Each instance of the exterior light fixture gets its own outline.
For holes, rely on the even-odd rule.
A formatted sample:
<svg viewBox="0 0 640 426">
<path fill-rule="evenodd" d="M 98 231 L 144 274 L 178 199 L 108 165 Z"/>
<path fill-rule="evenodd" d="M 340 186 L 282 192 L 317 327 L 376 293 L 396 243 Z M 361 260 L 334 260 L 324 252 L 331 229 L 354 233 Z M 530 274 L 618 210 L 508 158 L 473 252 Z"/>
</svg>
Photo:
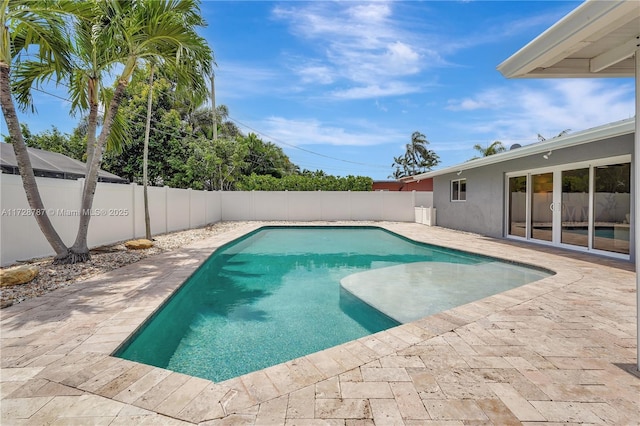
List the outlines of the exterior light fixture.
<svg viewBox="0 0 640 426">
<path fill-rule="evenodd" d="M 543 155 L 543 158 L 546 160 L 548 160 L 552 153 L 552 151 L 549 151 L 549 152 Z"/>
<path fill-rule="evenodd" d="M 462 170 L 460 170 L 456 173 L 459 177 L 462 173 Z"/>
</svg>

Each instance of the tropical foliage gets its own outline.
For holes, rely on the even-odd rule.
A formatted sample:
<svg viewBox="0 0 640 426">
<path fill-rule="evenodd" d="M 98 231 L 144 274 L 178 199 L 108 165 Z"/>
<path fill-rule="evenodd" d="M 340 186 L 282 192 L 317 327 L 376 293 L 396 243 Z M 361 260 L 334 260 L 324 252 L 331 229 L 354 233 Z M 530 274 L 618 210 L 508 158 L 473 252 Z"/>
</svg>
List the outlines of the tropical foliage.
<svg viewBox="0 0 640 426">
<path fill-rule="evenodd" d="M 126 88 L 140 63 L 160 64 L 177 71 L 178 82 L 188 84 L 190 88 L 195 87 L 195 93 L 205 92 L 196 87 L 204 85 L 204 80 L 195 76 L 210 73 L 212 52 L 205 40 L 197 34 L 196 29 L 205 25 L 199 10 L 199 4 L 194 0 L 163 1 L 153 0 L 124 1 L 91 1 L 90 6 L 79 18 L 76 30 L 77 44 L 76 55 L 80 60 L 77 66 L 70 69 L 71 81 L 79 81 L 78 86 L 72 84 L 74 105 L 85 107 L 87 100 L 89 105 L 89 127 L 87 145 L 87 173 L 82 197 L 80 223 L 75 242 L 69 250 L 68 262 L 85 261 L 89 255 L 87 240 L 90 212 L 96 188 L 98 171 L 101 165 L 103 149 L 107 141 L 124 140 L 126 133 L 118 130 L 124 129 L 124 122 L 117 113 Z M 123 67 L 116 79 L 114 92 L 97 90 L 101 85 L 104 70 L 117 64 Z M 106 110 L 100 134 L 97 138 L 94 126 L 97 108 L 96 100 L 101 100 Z M 114 130 L 120 138 L 109 138 Z"/>
<path fill-rule="evenodd" d="M 326 175 L 321 172 L 310 172 L 306 171 L 301 174 L 288 175 L 282 178 L 277 178 L 271 175 L 259 175 L 253 174 L 249 176 L 243 176 L 238 185 L 238 189 L 249 191 L 253 190 L 260 191 L 368 191 L 372 190 L 373 179 L 367 177 L 350 175 L 345 177 Z"/>
<path fill-rule="evenodd" d="M 155 0 L 119 1 L 115 0 L 95 1 L 2 0 L 0 12 L 0 72 L 1 104 L 23 180 L 23 185 L 31 208 L 46 212 L 41 201 L 13 103 L 12 93 L 22 108 L 32 107 L 31 88 L 53 78 L 58 82 L 69 81 L 72 110 L 88 114 L 86 161 L 87 169 L 82 198 L 80 222 L 76 239 L 71 248 L 65 246 L 46 215 L 37 215 L 38 224 L 56 252 L 55 261 L 59 263 L 74 263 L 89 259 L 87 239 L 91 208 L 104 149 L 109 141 L 114 149 L 125 139 L 124 123 L 117 114 L 126 87 L 140 63 L 151 62 L 178 70 L 179 81 L 189 81 L 191 91 L 196 94 L 205 92 L 194 87 L 200 81 L 196 77 L 210 72 L 212 53 L 205 40 L 197 34 L 196 29 L 204 25 L 196 0 L 159 1 Z M 101 103 L 105 108 L 101 130 L 98 136 L 98 108 Z M 106 87 L 103 83 L 107 76 L 115 77 L 115 88 Z M 117 76 L 110 73 L 115 69 L 122 70 Z"/>
<path fill-rule="evenodd" d="M 63 71 L 70 66 L 70 55 L 71 49 L 66 32 L 66 18 L 73 5 L 71 2 L 63 1 L 0 0 L 0 103 L 15 153 L 29 207 L 34 211 L 43 213 L 34 216 L 39 227 L 56 254 L 56 259 L 62 259 L 68 256 L 69 251 L 50 221 L 40 195 L 17 115 L 13 95 L 22 109 L 33 108 L 28 86 L 20 86 L 21 81 L 14 78 L 32 67 L 30 72 L 34 77 L 31 81 L 41 81 L 48 78 L 62 79 Z M 30 63 L 38 66 L 30 67 Z"/>
<path fill-rule="evenodd" d="M 497 154 L 498 153 L 506 151 L 506 148 L 501 141 L 495 141 L 489 145 L 485 147 L 479 144 L 475 144 L 473 148 L 481 154 L 481 157 L 485 157 Z M 480 157 L 475 157 L 471 160 L 479 158 Z"/>
<path fill-rule="evenodd" d="M 199 114 L 188 114 L 178 110 L 179 104 L 171 102 L 174 96 L 171 83 L 163 77 L 155 80 L 152 113 L 152 126 L 149 155 L 149 185 L 204 190 L 281 190 L 370 191 L 372 187 L 372 178 L 360 176 L 343 177 L 328 175 L 322 171 L 300 170 L 277 145 L 264 141 L 254 133 L 244 135 L 228 119 L 228 108 L 224 105 L 217 106 L 219 139 L 213 141 L 204 127 L 197 117 L 211 117 L 211 109 L 199 109 Z M 129 125 L 128 142 L 122 146 L 121 151 L 107 151 L 104 156 L 103 169 L 137 183 L 142 183 L 142 155 L 145 129 L 144 118 L 145 101 L 149 88 L 141 71 L 127 88 L 120 112 Z M 32 134 L 26 125 L 22 125 L 28 146 L 54 151 L 82 160 L 86 138 L 86 121 L 81 121 L 80 125 L 70 134 L 64 134 L 55 128 L 38 134 Z M 224 129 L 232 129 L 230 134 Z"/>
<path fill-rule="evenodd" d="M 175 187 L 188 187 L 186 163 L 190 133 L 182 118 L 185 113 L 174 108 L 176 92 L 174 83 L 161 76 L 154 80 L 150 120 L 153 131 L 149 139 L 148 181 L 152 185 L 165 185 Z M 149 68 L 136 72 L 124 93 L 119 113 L 123 119 L 129 123 L 127 139 L 120 152 L 110 150 L 105 154 L 102 168 L 127 179 L 132 182 L 143 183 L 143 156 L 148 96 L 150 87 L 147 80 Z"/>
<path fill-rule="evenodd" d="M 406 150 L 404 154 L 398 157 L 394 157 L 394 161 L 392 165 L 394 172 L 391 177 L 397 179 L 408 176 L 411 176 L 429 171 L 440 163 L 439 156 L 433 151 L 428 148 L 429 142 L 424 134 L 417 131 L 412 134 L 410 143 L 406 144 Z"/>
<path fill-rule="evenodd" d="M 349 189 L 364 188 L 359 177 L 332 178 L 340 183 L 332 186 L 317 177 L 304 176 L 279 147 L 252 134 L 245 136 L 228 117 L 228 110 L 224 105 L 213 110 L 201 107 L 208 93 L 205 79 L 211 74 L 213 62 L 212 50 L 196 30 L 205 25 L 199 9 L 199 0 L 0 0 L 0 100 L 30 208 L 45 213 L 27 151 L 27 145 L 63 153 L 86 162 L 87 167 L 82 196 L 80 221 L 75 241 L 71 248 L 65 245 L 45 214 L 35 215 L 40 228 L 55 252 L 55 263 L 75 263 L 89 259 L 87 239 L 91 208 L 97 185 L 98 171 L 101 167 L 136 182 L 147 184 L 215 190 L 231 190 L 249 186 L 251 180 L 285 179 L 300 175 L 299 180 L 316 181 L 316 186 L 295 182 L 288 186 L 312 189 L 339 188 Z M 72 134 L 63 134 L 56 128 L 35 136 L 19 123 L 14 102 L 22 109 L 35 109 L 30 91 L 48 82 L 66 86 L 71 104 L 70 112 L 81 116 L 81 121 Z M 213 137 L 213 113 L 219 138 Z"/>
<path fill-rule="evenodd" d="M 154 81 L 151 107 L 148 164 L 148 181 L 150 185 L 212 190 L 234 190 L 240 177 L 253 173 L 280 176 L 295 172 L 296 168 L 280 148 L 272 143 L 264 142 L 252 132 L 246 137 L 228 118 L 228 109 L 224 104 L 216 107 L 216 120 L 219 138 L 213 141 L 211 128 L 213 122 L 211 108 L 192 109 L 168 74 L 164 75 L 160 72 Z M 124 119 L 129 122 L 129 139 L 120 152 L 106 152 L 103 165 L 104 169 L 134 182 L 143 183 L 143 157 L 149 89 L 148 78 L 150 69 L 146 68 L 135 73 L 131 83 L 126 89 L 120 111 Z"/>
</svg>

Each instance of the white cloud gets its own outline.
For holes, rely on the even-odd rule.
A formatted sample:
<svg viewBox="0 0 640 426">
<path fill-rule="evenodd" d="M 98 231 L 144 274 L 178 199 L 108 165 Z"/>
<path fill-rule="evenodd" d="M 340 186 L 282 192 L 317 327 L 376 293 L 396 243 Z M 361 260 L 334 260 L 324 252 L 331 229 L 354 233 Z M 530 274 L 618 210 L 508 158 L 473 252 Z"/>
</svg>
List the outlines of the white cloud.
<svg viewBox="0 0 640 426">
<path fill-rule="evenodd" d="M 463 49 L 468 49 L 489 44 L 503 44 L 504 40 L 512 37 L 516 37 L 521 34 L 530 32 L 532 29 L 541 31 L 555 23 L 572 9 L 574 5 L 559 5 L 555 10 L 551 10 L 538 14 L 534 14 L 524 17 L 501 15 L 485 19 L 481 24 L 477 25 L 482 31 L 473 30 L 461 38 L 452 38 L 446 39 L 436 35 L 439 39 L 438 45 L 439 49 L 442 54 L 450 54 Z"/>
<path fill-rule="evenodd" d="M 594 79 L 567 79 L 539 82 L 509 82 L 502 87 L 484 91 L 473 97 L 450 101 L 448 109 L 461 112 L 473 111 L 475 121 L 482 117 L 483 122 L 471 124 L 471 131 L 483 134 L 505 141 L 535 141 L 538 133 L 548 138 L 556 135 L 563 130 L 568 129 L 578 131 L 632 117 L 634 113 L 634 91 L 632 81 L 627 85 Z"/>
<path fill-rule="evenodd" d="M 264 93 L 270 91 L 277 91 L 279 87 L 282 83 L 280 74 L 273 69 L 256 67 L 255 64 L 245 65 L 237 63 L 226 62 L 219 64 L 219 68 L 214 70 L 216 74 L 216 88 L 220 96 L 226 98 L 244 98 L 248 95 L 252 95 L 256 93 Z"/>
<path fill-rule="evenodd" d="M 384 22 L 391 14 L 391 9 L 388 3 L 373 3 L 369 4 L 356 5 L 347 10 L 347 12 L 355 21 L 363 21 L 371 24 Z"/>
<path fill-rule="evenodd" d="M 374 103 L 377 109 L 384 112 L 388 112 L 388 108 L 382 104 L 377 100 L 376 99 L 375 103 Z"/>
<path fill-rule="evenodd" d="M 425 70 L 427 65 L 440 64 L 444 62 L 435 49 L 427 49 L 425 41 L 416 39 L 416 33 L 405 28 L 407 23 L 394 19 L 393 3 L 377 2 L 368 4 L 315 2 L 302 6 L 277 7 L 273 12 L 275 18 L 288 22 L 292 32 L 311 43 L 312 56 L 304 61 L 313 65 L 292 67 L 303 83 L 340 84 L 351 88 L 329 90 L 329 96 L 341 99 L 358 99 L 385 96 L 401 95 L 418 92 L 421 88 L 408 84 L 404 78 L 416 75 Z"/>
<path fill-rule="evenodd" d="M 412 47 L 400 41 L 396 41 L 388 45 L 384 57 L 389 64 L 390 70 L 395 70 L 395 75 L 409 75 L 417 73 L 420 71 L 420 54 Z"/>
<path fill-rule="evenodd" d="M 331 84 L 334 80 L 333 71 L 330 67 L 321 65 L 310 65 L 299 67 L 296 71 L 301 78 L 303 83 L 310 83 Z"/>
<path fill-rule="evenodd" d="M 350 100 L 355 99 L 364 99 L 397 95 L 404 95 L 419 92 L 423 89 L 418 85 L 414 85 L 402 82 L 391 82 L 387 84 L 363 86 L 346 89 L 341 89 L 331 92 L 332 97 L 340 99 L 346 99 Z"/>
<path fill-rule="evenodd" d="M 271 117 L 260 124 L 260 128 L 265 129 L 265 137 L 277 143 L 278 141 L 297 146 L 303 145 L 316 144 L 340 146 L 367 146 L 383 144 L 399 140 L 406 137 L 389 129 L 380 128 L 373 123 L 356 123 L 356 125 L 350 125 L 350 129 L 327 124 L 315 119 L 288 119 L 280 117 Z"/>
<path fill-rule="evenodd" d="M 482 91 L 472 98 L 466 98 L 459 100 L 449 100 L 446 109 L 453 111 L 466 111 L 486 109 L 495 109 L 503 107 L 508 100 L 503 89 L 487 89 Z"/>
</svg>

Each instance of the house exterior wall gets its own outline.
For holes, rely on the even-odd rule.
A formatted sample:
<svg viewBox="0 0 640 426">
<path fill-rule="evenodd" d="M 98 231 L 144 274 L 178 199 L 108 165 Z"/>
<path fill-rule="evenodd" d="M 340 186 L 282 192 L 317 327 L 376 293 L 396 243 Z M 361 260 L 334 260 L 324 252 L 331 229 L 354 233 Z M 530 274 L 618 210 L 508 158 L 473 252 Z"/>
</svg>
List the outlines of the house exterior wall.
<svg viewBox="0 0 640 426">
<path fill-rule="evenodd" d="M 502 235 L 504 187 L 504 173 L 501 169 L 502 165 L 494 165 L 465 171 L 460 176 L 455 173 L 434 177 L 434 198 L 433 202 L 437 212 L 437 225 L 444 227 L 498 237 Z M 450 201 L 450 195 L 451 180 L 466 179 L 466 201 Z"/>
<path fill-rule="evenodd" d="M 437 225 L 499 238 L 504 237 L 505 207 L 505 173 L 535 169 L 629 154 L 633 152 L 634 134 L 627 134 L 613 138 L 553 151 L 549 159 L 544 159 L 541 153 L 473 169 L 465 170 L 459 175 L 452 173 L 434 177 L 434 194 L 433 203 L 438 212 Z M 466 201 L 450 201 L 451 180 L 466 178 Z"/>
</svg>

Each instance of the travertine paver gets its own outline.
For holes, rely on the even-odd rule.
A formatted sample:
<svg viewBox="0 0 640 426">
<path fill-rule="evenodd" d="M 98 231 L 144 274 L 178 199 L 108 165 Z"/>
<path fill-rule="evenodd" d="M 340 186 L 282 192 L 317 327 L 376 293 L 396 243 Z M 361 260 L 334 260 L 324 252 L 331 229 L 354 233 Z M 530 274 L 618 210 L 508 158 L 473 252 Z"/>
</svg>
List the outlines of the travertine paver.
<svg viewBox="0 0 640 426">
<path fill-rule="evenodd" d="M 552 277 L 335 347 L 234 379 L 217 383 L 109 356 L 209 255 L 213 249 L 258 227 L 260 223 L 248 223 L 237 229 L 168 254 L 156 256 L 0 311 L 0 424 L 5 425 L 83 424 L 102 425 L 320 425 L 360 426 L 403 425 L 411 426 L 481 424 L 509 425 L 522 424 L 638 424 L 640 380 L 636 367 L 635 277 L 631 263 L 408 223 L 374 223 L 415 240 L 491 255 L 548 268 L 557 273 Z"/>
</svg>

